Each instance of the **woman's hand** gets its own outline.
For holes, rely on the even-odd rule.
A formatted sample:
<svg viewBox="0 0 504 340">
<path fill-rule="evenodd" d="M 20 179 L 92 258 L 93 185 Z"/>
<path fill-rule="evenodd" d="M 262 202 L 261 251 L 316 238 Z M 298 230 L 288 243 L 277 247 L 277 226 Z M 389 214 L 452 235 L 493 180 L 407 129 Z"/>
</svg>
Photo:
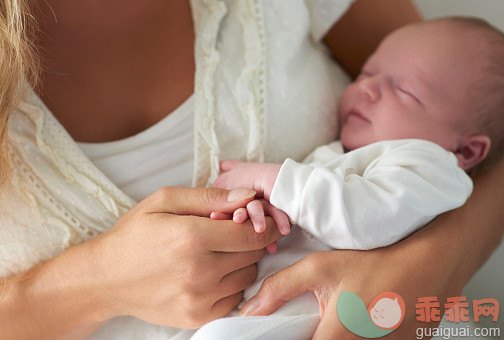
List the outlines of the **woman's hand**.
<svg viewBox="0 0 504 340">
<path fill-rule="evenodd" d="M 111 308 L 111 315 L 132 315 L 151 323 L 186 328 L 196 328 L 209 321 L 225 315 L 242 300 L 242 291 L 254 281 L 256 276 L 256 264 L 264 255 L 266 245 L 276 240 L 281 236 L 273 222 L 269 218 L 266 232 L 257 234 L 250 223 L 238 224 L 231 221 L 215 221 L 203 216 L 209 216 L 212 211 L 231 213 L 254 199 L 254 191 L 242 189 L 231 191 L 216 188 L 196 189 L 166 187 L 148 197 L 119 219 L 114 227 L 89 242 L 96 264 L 92 276 L 96 281 L 96 288 Z"/>
<path fill-rule="evenodd" d="M 266 232 L 259 234 L 254 231 L 251 223 L 237 224 L 231 221 L 214 221 L 206 217 L 213 211 L 231 213 L 254 199 L 254 191 L 241 189 L 229 191 L 215 188 L 198 189 L 167 187 L 158 191 L 138 204 L 118 220 L 110 230 L 86 242 L 79 244 L 48 260 L 24 272 L 0 281 L 0 333 L 4 339 L 27 339 L 86 338 L 109 319 L 118 315 L 132 315 L 151 323 L 186 328 L 198 327 L 211 320 L 223 316 L 241 301 L 242 291 L 256 279 L 256 268 L 254 264 L 265 255 L 265 246 L 282 237 L 272 219 L 268 217 Z"/>
<path fill-rule="evenodd" d="M 420 231 L 411 237 L 391 246 L 368 251 L 356 251 L 342 250 L 312 253 L 302 260 L 267 278 L 256 296 L 248 301 L 241 311 L 246 315 L 267 315 L 275 311 L 285 302 L 307 291 L 313 291 L 319 301 L 321 321 L 314 335 L 314 339 L 335 339 L 356 338 L 339 321 L 336 308 L 339 295 L 343 290 L 357 294 L 367 307 L 376 296 L 384 292 L 396 292 L 404 299 L 406 307 L 406 315 L 401 325 L 387 337 L 401 339 L 414 338 L 417 327 L 437 327 L 438 323 L 420 323 L 416 321 L 415 304 L 420 297 L 436 296 L 442 308 L 448 297 L 462 296 L 463 283 L 455 274 L 455 268 L 462 265 L 462 258 L 453 256 L 456 252 L 448 251 L 442 241 L 435 239 L 431 229 L 438 227 L 439 221 L 435 220 L 429 227 Z"/>
</svg>

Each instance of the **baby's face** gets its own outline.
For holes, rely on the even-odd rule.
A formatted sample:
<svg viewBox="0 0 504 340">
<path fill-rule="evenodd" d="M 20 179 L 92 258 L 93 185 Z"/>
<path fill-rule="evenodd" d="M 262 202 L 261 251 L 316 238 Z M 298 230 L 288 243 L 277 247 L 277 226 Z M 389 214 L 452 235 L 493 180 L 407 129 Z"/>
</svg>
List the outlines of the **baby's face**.
<svg viewBox="0 0 504 340">
<path fill-rule="evenodd" d="M 471 113 L 469 109 L 468 92 L 472 83 L 480 79 L 479 75 L 483 68 L 484 62 L 478 55 L 477 47 L 472 45 L 467 46 L 468 37 L 462 38 L 458 27 L 444 23 L 430 23 L 405 27 L 393 33 L 384 40 L 372 56 L 368 59 L 356 81 L 347 88 L 341 98 L 339 112 L 341 123 L 340 139 L 347 150 L 352 150 L 382 140 L 413 138 L 429 140 L 437 143 L 448 150 L 455 151 L 458 141 L 463 135 Z"/>
</svg>

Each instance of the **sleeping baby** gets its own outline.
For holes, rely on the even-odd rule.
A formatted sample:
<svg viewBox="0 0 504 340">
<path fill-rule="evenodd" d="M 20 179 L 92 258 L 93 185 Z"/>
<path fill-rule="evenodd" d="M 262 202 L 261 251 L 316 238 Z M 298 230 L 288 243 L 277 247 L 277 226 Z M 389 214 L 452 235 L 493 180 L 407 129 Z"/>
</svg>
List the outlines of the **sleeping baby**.
<svg viewBox="0 0 504 340">
<path fill-rule="evenodd" d="M 240 223 L 249 217 L 258 233 L 265 230 L 265 215 L 273 216 L 282 234 L 291 234 L 279 241 L 280 252 L 274 256 L 267 255 L 258 265 L 258 281 L 246 290 L 244 296 L 247 300 L 256 294 L 263 279 L 314 251 L 338 249 L 369 249 L 386 246 L 399 241 L 419 229 L 440 214 L 463 205 L 472 191 L 472 182 L 468 172 L 491 166 L 503 153 L 504 35 L 479 19 L 465 18 L 444 18 L 403 27 L 386 37 L 365 64 L 359 76 L 343 93 L 339 104 L 340 140 L 318 148 L 301 163 L 288 159 L 282 164 L 245 163 L 236 160 L 222 161 L 220 174 L 213 186 L 227 189 L 246 188 L 255 190 L 260 198 L 229 216 L 214 212 L 212 219 L 231 218 Z M 286 304 L 276 312 L 280 315 L 296 315 L 316 312 L 319 308 L 313 296 L 312 303 Z M 253 315 L 253 309 L 246 305 L 244 309 L 246 315 Z M 276 252 L 276 244 L 267 246 L 270 253 Z M 294 226 L 291 232 L 289 220 Z"/>
</svg>

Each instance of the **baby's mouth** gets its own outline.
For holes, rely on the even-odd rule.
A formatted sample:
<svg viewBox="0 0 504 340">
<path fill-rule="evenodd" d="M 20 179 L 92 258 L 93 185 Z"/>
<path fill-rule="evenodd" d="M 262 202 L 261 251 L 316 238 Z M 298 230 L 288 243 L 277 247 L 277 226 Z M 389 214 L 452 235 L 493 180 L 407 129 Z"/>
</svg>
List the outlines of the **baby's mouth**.
<svg viewBox="0 0 504 340">
<path fill-rule="evenodd" d="M 349 119 L 356 119 L 370 123 L 370 120 L 365 117 L 360 111 L 354 109 L 350 111 L 347 117 L 347 121 Z"/>
</svg>

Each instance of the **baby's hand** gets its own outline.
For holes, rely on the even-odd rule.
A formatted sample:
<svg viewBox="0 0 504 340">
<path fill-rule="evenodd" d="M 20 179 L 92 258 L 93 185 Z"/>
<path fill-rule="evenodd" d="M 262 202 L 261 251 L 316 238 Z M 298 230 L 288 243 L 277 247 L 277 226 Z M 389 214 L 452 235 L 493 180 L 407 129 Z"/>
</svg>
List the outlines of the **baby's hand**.
<svg viewBox="0 0 504 340">
<path fill-rule="evenodd" d="M 258 193 L 258 197 L 263 197 L 268 200 L 269 200 L 275 182 L 281 167 L 281 164 L 262 163 L 248 163 L 235 160 L 221 161 L 220 166 L 222 173 L 211 186 L 230 190 L 236 188 L 245 188 L 254 190 Z"/>
<path fill-rule="evenodd" d="M 257 197 L 263 197 L 266 199 L 256 200 L 249 203 L 246 208 L 241 208 L 235 211 L 233 216 L 215 212 L 209 216 L 213 219 L 232 219 L 237 223 L 242 223 L 250 217 L 253 225 L 256 232 L 263 233 L 266 227 L 265 215 L 271 216 L 275 221 L 280 231 L 283 235 L 287 235 L 290 231 L 290 224 L 287 215 L 282 211 L 276 208 L 268 202 L 275 182 L 282 164 L 254 163 L 248 163 L 237 160 L 227 160 L 220 163 L 220 168 L 223 173 L 215 180 L 212 186 L 229 190 L 239 188 L 244 188 L 251 189 L 257 192 Z M 276 253 L 276 242 L 266 246 L 267 251 L 272 254 Z"/>
<path fill-rule="evenodd" d="M 232 216 L 218 212 L 212 212 L 210 216 L 214 220 L 231 219 L 236 223 L 242 223 L 250 218 L 256 232 L 261 233 L 265 231 L 266 225 L 265 216 L 271 216 L 275 221 L 280 231 L 283 235 L 287 235 L 290 231 L 290 223 L 287 215 L 281 210 L 273 206 L 267 201 L 263 199 L 256 199 L 247 204 L 246 208 L 240 208 L 235 211 Z M 266 249 L 269 253 L 274 254 L 277 250 L 276 242 L 268 245 Z"/>
</svg>

